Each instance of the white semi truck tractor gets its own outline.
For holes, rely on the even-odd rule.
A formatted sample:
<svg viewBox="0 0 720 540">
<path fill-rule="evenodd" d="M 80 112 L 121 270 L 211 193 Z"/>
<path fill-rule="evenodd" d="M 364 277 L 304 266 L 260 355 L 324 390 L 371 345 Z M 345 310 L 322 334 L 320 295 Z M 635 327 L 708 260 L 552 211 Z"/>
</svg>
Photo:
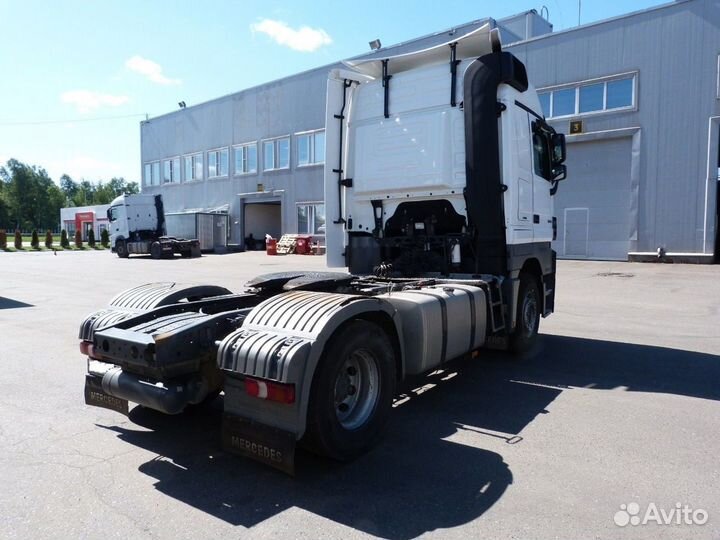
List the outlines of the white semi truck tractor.
<svg viewBox="0 0 720 540">
<path fill-rule="evenodd" d="M 109 222 L 111 250 L 121 258 L 128 258 L 130 254 L 149 254 L 156 259 L 170 257 L 179 254 L 184 257 L 201 257 L 200 243 L 197 239 L 185 239 L 167 236 L 162 196 L 158 194 L 126 194 L 119 196 L 112 201 L 107 213 Z"/>
<path fill-rule="evenodd" d="M 129 401 L 172 415 L 213 398 L 224 388 L 223 444 L 226 449 L 292 473 L 296 444 L 337 460 L 350 460 L 371 448 L 382 434 L 398 386 L 404 378 L 440 368 L 451 359 L 473 356 L 484 347 L 505 348 L 517 354 L 531 349 L 537 339 L 539 320 L 554 310 L 555 272 L 553 196 L 565 174 L 565 140 L 544 121 L 538 99 L 521 62 L 500 47 L 496 31 L 484 27 L 456 41 L 411 54 L 358 61 L 330 72 L 327 86 L 325 200 L 328 219 L 326 237 L 328 266 L 349 267 L 349 272 L 284 272 L 254 278 L 240 294 L 213 285 L 197 286 L 158 282 L 120 293 L 107 308 L 90 315 L 80 327 L 81 351 L 89 357 L 85 391 L 86 403 L 127 413 Z"/>
</svg>

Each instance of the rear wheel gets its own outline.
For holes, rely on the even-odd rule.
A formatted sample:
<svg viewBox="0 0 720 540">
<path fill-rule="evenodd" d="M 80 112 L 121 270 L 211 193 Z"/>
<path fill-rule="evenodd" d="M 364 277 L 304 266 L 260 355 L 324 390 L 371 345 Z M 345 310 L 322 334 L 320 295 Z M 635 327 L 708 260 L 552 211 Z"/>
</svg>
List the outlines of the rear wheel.
<svg viewBox="0 0 720 540">
<path fill-rule="evenodd" d="M 540 294 L 537 282 L 534 276 L 530 273 L 522 272 L 520 278 L 516 319 L 516 327 L 510 338 L 510 351 L 517 353 L 521 353 L 526 352 L 534 346 L 537 340 L 541 311 Z"/>
<path fill-rule="evenodd" d="M 389 338 L 383 330 L 375 324 L 362 320 L 356 320 L 351 322 L 331 340 L 317 368 L 311 391 L 308 413 L 308 424 L 305 442 L 315 452 L 342 461 L 348 461 L 369 450 L 381 436 L 392 406 L 396 380 L 394 351 Z"/>
<path fill-rule="evenodd" d="M 126 241 L 124 240 L 119 240 L 116 242 L 115 251 L 119 258 L 127 258 L 129 257 L 129 253 L 127 247 Z"/>
</svg>

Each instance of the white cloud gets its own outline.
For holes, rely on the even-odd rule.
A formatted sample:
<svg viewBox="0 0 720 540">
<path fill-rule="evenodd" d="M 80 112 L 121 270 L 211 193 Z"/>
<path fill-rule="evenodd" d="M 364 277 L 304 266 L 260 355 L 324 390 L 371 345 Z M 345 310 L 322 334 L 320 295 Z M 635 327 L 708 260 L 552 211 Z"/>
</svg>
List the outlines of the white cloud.
<svg viewBox="0 0 720 540">
<path fill-rule="evenodd" d="M 267 35 L 279 44 L 301 52 L 312 52 L 317 50 L 321 47 L 332 43 L 331 37 L 322 29 L 315 29 L 305 26 L 295 29 L 290 27 L 287 23 L 280 21 L 265 18 L 261 20 L 250 27 L 253 32 L 259 32 Z"/>
<path fill-rule="evenodd" d="M 132 71 L 142 75 L 152 82 L 163 85 L 174 85 L 181 84 L 181 80 L 166 77 L 162 72 L 162 67 L 157 63 L 151 60 L 135 55 L 127 60 L 125 63 L 126 68 Z"/>
<path fill-rule="evenodd" d="M 104 106 L 113 107 L 122 106 L 130 101 L 128 96 L 122 95 L 116 95 L 106 94 L 85 90 L 71 90 L 63 93 L 60 98 L 63 103 L 74 105 L 80 113 L 87 113 Z"/>
</svg>

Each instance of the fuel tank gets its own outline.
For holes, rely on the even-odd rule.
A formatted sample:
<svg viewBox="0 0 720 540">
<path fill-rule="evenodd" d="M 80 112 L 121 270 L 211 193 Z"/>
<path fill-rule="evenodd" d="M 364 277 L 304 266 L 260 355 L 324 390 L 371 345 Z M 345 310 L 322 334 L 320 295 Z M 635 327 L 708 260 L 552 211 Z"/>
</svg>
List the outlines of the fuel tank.
<svg viewBox="0 0 720 540">
<path fill-rule="evenodd" d="M 477 286 L 453 283 L 405 289 L 401 291 L 384 294 L 379 297 L 391 304 L 397 311 L 401 322 L 405 356 L 405 370 L 407 374 L 419 374 L 439 366 L 447 361 L 461 356 L 482 346 L 485 340 L 487 315 L 486 296 L 484 290 Z"/>
</svg>

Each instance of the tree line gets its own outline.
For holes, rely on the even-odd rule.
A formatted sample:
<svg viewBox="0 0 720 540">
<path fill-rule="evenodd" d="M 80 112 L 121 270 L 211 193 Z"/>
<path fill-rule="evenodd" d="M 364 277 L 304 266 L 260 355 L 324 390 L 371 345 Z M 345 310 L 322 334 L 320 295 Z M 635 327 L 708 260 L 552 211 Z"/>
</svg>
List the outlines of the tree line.
<svg viewBox="0 0 720 540">
<path fill-rule="evenodd" d="M 113 178 L 107 182 L 91 182 L 87 180 L 75 181 L 69 176 L 65 174 L 60 177 L 59 184 L 54 182 L 43 167 L 25 164 L 15 159 L 10 159 L 5 166 L 0 167 L 0 229 L 29 231 L 34 229 L 41 230 L 56 229 L 59 223 L 61 208 L 104 204 L 108 204 L 116 197 L 124 193 L 138 193 L 139 187 L 137 182 L 128 182 L 123 177 Z"/>
</svg>

